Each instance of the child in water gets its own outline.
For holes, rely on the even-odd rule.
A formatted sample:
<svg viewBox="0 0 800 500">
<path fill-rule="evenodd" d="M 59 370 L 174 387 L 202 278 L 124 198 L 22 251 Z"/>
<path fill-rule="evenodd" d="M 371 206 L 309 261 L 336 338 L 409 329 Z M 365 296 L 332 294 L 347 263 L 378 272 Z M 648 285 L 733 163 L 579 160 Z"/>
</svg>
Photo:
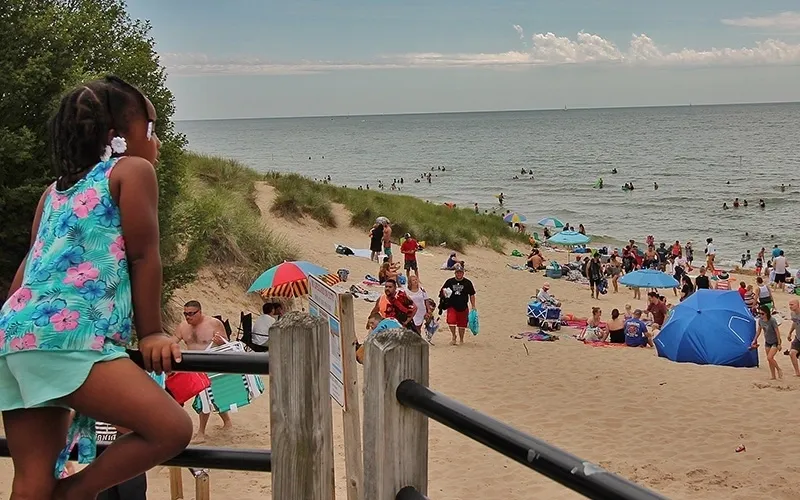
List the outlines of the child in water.
<svg viewBox="0 0 800 500">
<path fill-rule="evenodd" d="M 82 84 L 64 96 L 50 124 L 52 156 L 57 181 L 46 188 L 38 204 L 32 228 L 31 249 L 19 267 L 0 315 L 0 406 L 15 472 L 11 498 L 69 500 L 86 500 L 177 455 L 188 444 L 193 432 L 190 418 L 171 397 L 127 357 L 126 350 L 134 325 L 146 370 L 161 373 L 171 371 L 173 359 L 180 363 L 180 350 L 175 339 L 163 333 L 161 321 L 162 270 L 159 251 L 158 190 L 155 168 L 161 143 L 155 133 L 156 112 L 152 104 L 138 89 L 113 76 Z M 95 419 L 131 430 L 94 461 Z M 61 480 L 70 449 L 78 444 L 80 460 L 91 465 Z"/>
</svg>

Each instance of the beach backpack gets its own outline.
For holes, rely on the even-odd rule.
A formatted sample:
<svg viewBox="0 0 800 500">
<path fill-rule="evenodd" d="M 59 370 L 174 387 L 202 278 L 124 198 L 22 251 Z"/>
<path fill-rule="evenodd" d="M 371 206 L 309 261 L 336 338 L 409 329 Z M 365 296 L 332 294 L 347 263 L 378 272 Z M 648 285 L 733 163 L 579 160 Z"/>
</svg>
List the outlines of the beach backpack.
<svg viewBox="0 0 800 500">
<path fill-rule="evenodd" d="M 342 282 L 347 282 L 349 275 L 349 270 L 347 269 L 342 268 L 337 270 L 337 274 L 339 278 Z"/>
</svg>

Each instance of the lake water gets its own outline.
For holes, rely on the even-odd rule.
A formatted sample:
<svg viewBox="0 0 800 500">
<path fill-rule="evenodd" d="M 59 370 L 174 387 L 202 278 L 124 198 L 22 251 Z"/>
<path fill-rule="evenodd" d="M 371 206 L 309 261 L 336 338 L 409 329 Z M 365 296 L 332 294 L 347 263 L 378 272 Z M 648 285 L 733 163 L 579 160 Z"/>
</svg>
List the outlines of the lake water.
<svg viewBox="0 0 800 500">
<path fill-rule="evenodd" d="M 477 201 L 481 211 L 498 207 L 497 193 L 505 193 L 505 208 L 525 214 L 531 222 L 550 215 L 576 226 L 581 222 L 596 243 L 616 245 L 631 238 L 642 241 L 651 233 L 659 241 L 692 240 L 701 254 L 707 237 L 713 237 L 722 261 L 734 262 L 749 248 L 754 258 L 761 246 L 781 245 L 791 262 L 800 252 L 797 203 L 800 199 L 800 162 L 797 149 L 800 142 L 800 104 L 745 105 L 404 115 L 197 121 L 178 121 L 177 128 L 187 136 L 191 150 L 239 159 L 257 170 L 291 172 L 319 178 L 330 175 L 333 183 L 353 187 L 369 185 L 374 190 L 381 179 L 388 189 L 393 179 L 403 178 L 402 192 L 436 202 L 451 202 L 469 208 Z M 735 197 L 749 201 L 748 208 L 722 210 L 723 201 L 731 205 Z M 412 182 L 434 166 L 432 182 Z M 620 189 L 625 182 L 632 182 L 637 189 L 627 192 Z M 592 188 L 600 176 L 604 181 L 604 189 Z M 519 172 L 534 169 L 534 180 Z M 758 199 L 765 199 L 766 209 L 758 208 Z M 447 172 L 435 170 L 445 165 Z"/>
</svg>

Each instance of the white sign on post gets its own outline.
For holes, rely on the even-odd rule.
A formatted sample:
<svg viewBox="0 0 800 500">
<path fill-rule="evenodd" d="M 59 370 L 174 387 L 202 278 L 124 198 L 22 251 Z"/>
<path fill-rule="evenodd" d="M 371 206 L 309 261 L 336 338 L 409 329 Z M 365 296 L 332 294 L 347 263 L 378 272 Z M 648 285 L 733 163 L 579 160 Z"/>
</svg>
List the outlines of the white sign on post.
<svg viewBox="0 0 800 500">
<path fill-rule="evenodd" d="M 346 411 L 346 403 L 344 395 L 343 370 L 343 361 L 342 356 L 343 348 L 339 317 L 338 293 L 313 275 L 308 277 L 310 291 L 309 308 L 309 313 L 324 320 L 327 324 L 329 332 L 330 352 L 330 396 Z"/>
</svg>

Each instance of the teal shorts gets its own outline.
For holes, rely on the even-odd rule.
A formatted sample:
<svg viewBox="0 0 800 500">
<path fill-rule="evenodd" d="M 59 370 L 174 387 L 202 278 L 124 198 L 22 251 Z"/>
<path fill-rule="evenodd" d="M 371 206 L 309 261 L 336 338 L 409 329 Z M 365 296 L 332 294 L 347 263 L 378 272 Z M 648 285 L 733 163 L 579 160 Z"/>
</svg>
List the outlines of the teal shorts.
<svg viewBox="0 0 800 500">
<path fill-rule="evenodd" d="M 123 348 L 115 346 L 106 352 L 90 351 L 49 351 L 37 350 L 13 352 L 0 357 L 0 411 L 48 407 L 67 407 L 61 400 L 80 388 L 86 380 L 94 364 L 129 357 Z"/>
<path fill-rule="evenodd" d="M 391 246 L 387 247 L 384 247 L 383 252 L 385 255 L 386 256 L 391 257 L 392 255 L 392 250 Z"/>
</svg>

